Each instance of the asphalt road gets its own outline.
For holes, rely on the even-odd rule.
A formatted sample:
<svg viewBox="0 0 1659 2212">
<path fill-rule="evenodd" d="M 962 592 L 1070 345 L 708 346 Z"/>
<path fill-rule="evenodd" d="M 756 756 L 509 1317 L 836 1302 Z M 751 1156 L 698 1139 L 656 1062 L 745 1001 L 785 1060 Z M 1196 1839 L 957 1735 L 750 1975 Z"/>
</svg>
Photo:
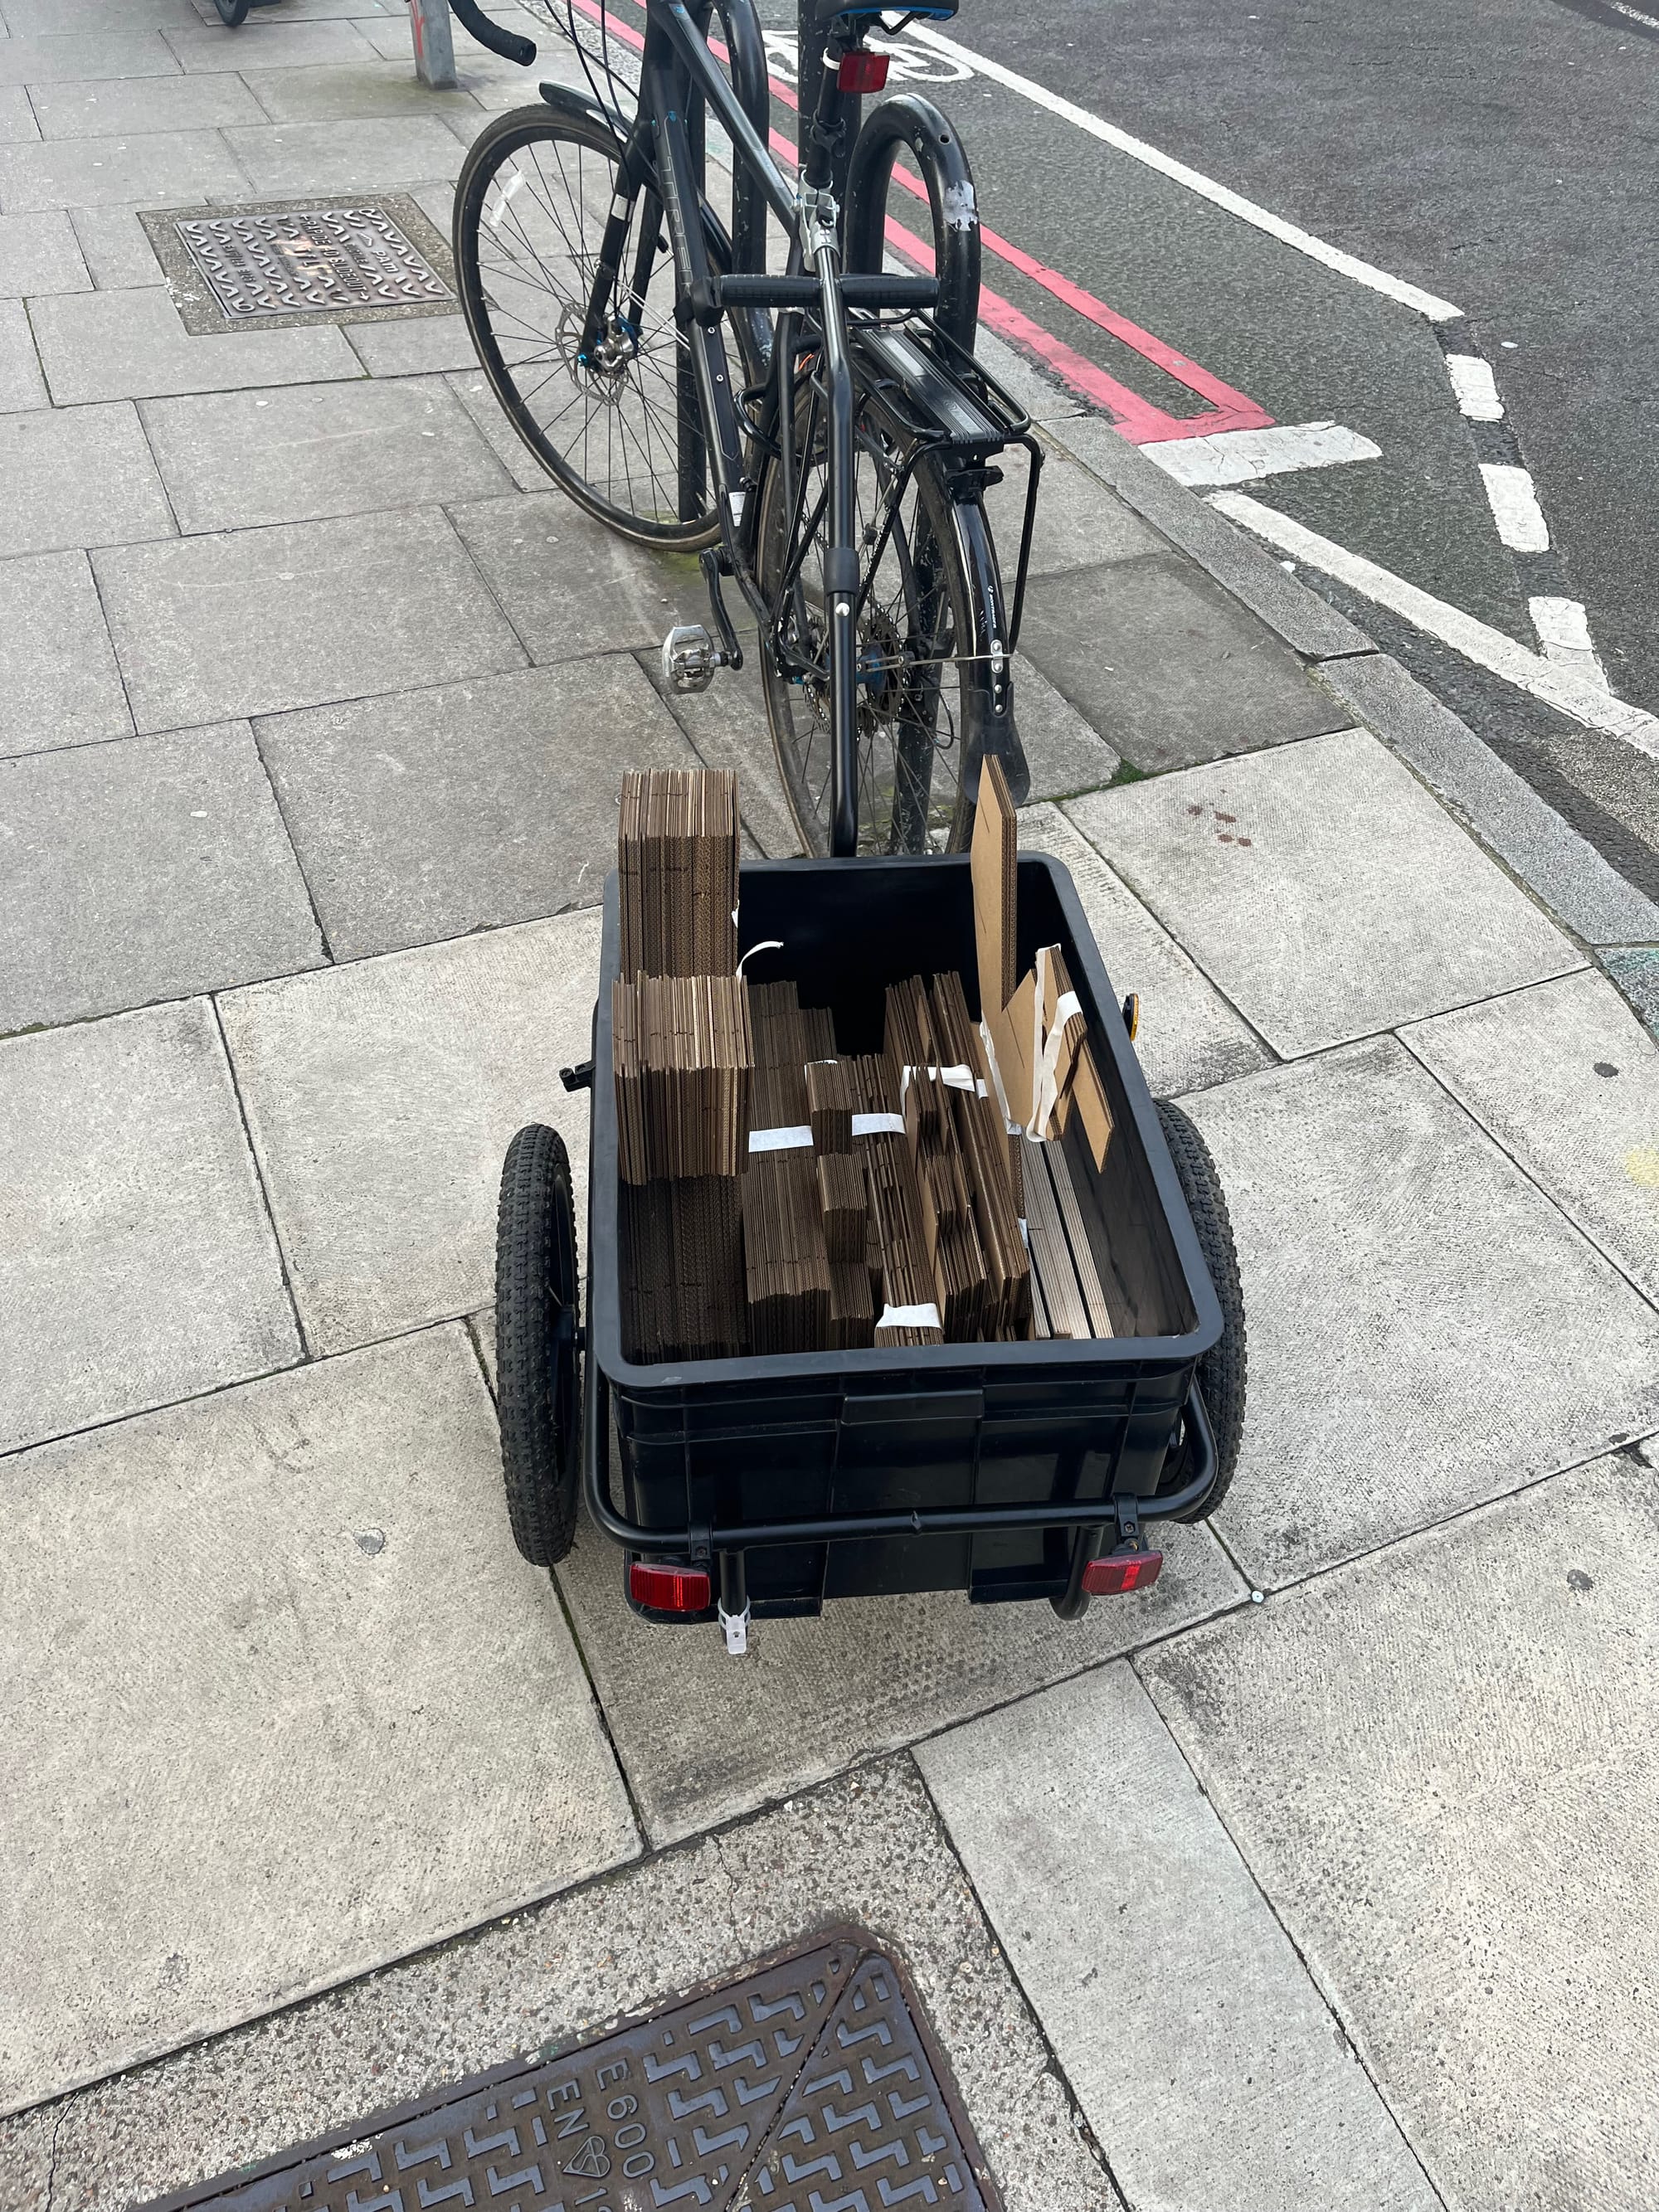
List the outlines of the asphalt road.
<svg viewBox="0 0 1659 2212">
<path fill-rule="evenodd" d="M 1595 644 L 1620 697 L 1659 713 L 1659 398 L 1650 211 L 1659 179 L 1659 0 L 966 0 L 946 31 L 966 60 L 902 40 L 890 87 L 926 91 L 958 123 L 974 166 L 986 244 L 986 321 L 1020 318 L 1065 347 L 1073 364 L 1072 401 L 1146 418 L 1119 426 L 1145 442 L 1225 415 L 1283 426 L 1334 422 L 1377 449 L 1374 459 L 1272 475 L 1247 487 L 1252 496 L 1537 652 L 1529 594 L 1559 589 L 1585 604 Z M 1659 764 L 1617 739 L 1585 730 L 1310 568 L 1304 575 L 1397 654 L 1641 889 L 1659 898 Z M 1485 352 L 1549 526 L 1555 581 L 1521 570 L 1501 539 L 1434 323 L 988 74 L 975 57 L 1012 70 L 1342 251 L 1462 309 L 1455 344 Z M 795 0 L 760 0 L 777 82 L 792 81 Z M 795 120 L 780 100 L 775 119 L 793 137 Z"/>
<path fill-rule="evenodd" d="M 1617 694 L 1659 712 L 1659 279 L 1651 247 L 1659 161 L 1659 0 L 966 0 L 951 35 L 1340 247 L 1462 307 L 1489 359 L 1557 549 Z M 977 77 L 937 88 L 968 137 L 986 221 L 1201 362 L 1285 422 L 1334 418 L 1380 445 L 1382 461 L 1266 479 L 1251 494 L 1530 646 L 1525 592 L 1498 536 L 1428 322 L 1296 252 L 1006 88 Z M 1357 601 L 1352 607 L 1644 889 L 1659 891 L 1659 768 L 1613 742 L 1586 737 L 1534 702 Z M 1112 372 L 1148 389 L 1120 351 Z M 1072 318 L 1066 335 L 1099 354 Z"/>
</svg>

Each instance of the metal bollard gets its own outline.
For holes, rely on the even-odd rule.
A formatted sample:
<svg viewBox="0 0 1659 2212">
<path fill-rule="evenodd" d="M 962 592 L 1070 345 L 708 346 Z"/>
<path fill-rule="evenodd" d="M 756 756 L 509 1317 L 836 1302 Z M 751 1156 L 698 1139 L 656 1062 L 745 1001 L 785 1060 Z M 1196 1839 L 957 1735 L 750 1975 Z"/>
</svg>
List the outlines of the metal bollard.
<svg viewBox="0 0 1659 2212">
<path fill-rule="evenodd" d="M 408 0 L 416 73 L 420 82 L 433 88 L 452 88 L 457 82 L 448 0 Z"/>
</svg>

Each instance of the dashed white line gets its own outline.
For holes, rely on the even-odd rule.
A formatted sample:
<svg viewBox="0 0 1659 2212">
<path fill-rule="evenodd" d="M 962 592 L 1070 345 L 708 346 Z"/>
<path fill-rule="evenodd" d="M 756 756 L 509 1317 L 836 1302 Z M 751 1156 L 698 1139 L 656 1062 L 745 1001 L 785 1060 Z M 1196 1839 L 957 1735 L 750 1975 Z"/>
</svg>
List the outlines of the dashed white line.
<svg viewBox="0 0 1659 2212">
<path fill-rule="evenodd" d="M 1252 482 L 1271 475 L 1381 458 L 1381 447 L 1363 435 L 1328 421 L 1140 443 L 1139 450 L 1176 479 L 1189 486 L 1224 485 Z"/>
<path fill-rule="evenodd" d="M 1468 355 L 1446 355 L 1446 365 L 1461 411 L 1468 420 L 1496 422 L 1504 419 L 1504 410 L 1490 365 L 1481 356 Z"/>
<path fill-rule="evenodd" d="M 1550 545 L 1549 533 L 1530 472 L 1522 466 L 1482 463 L 1479 466 L 1501 542 L 1511 550 L 1529 553 L 1547 551 Z"/>
<path fill-rule="evenodd" d="M 1578 676 L 1361 556 L 1355 555 L 1264 503 L 1240 492 L 1224 490 L 1209 495 L 1212 505 L 1281 551 L 1347 586 L 1448 645 L 1476 665 L 1527 691 L 1575 721 L 1620 740 L 1659 760 L 1659 719 L 1623 702 Z"/>
<path fill-rule="evenodd" d="M 1563 597 L 1541 595 L 1530 598 L 1528 607 L 1546 659 L 1605 692 L 1612 690 L 1606 672 L 1595 652 L 1589 626 L 1587 611 L 1582 602 Z"/>
<path fill-rule="evenodd" d="M 1342 251 L 1035 82 L 926 26 L 913 25 L 907 35 L 1050 112 L 1296 250 L 1372 290 L 1391 298 L 1433 321 L 1451 320 L 1462 313 L 1456 306 Z"/>
</svg>

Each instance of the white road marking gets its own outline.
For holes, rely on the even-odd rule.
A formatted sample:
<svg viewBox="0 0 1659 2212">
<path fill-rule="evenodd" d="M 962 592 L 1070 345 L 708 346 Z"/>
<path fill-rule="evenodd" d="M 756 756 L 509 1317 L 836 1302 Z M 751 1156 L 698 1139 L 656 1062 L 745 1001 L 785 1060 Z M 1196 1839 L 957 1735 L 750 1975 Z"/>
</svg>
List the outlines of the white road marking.
<svg viewBox="0 0 1659 2212">
<path fill-rule="evenodd" d="M 910 27 L 908 36 L 1036 104 L 1299 252 L 1365 287 L 1393 299 L 1435 322 L 1457 318 L 1462 310 L 1439 297 L 1345 252 L 1042 86 L 920 23 Z"/>
<path fill-rule="evenodd" d="M 1533 695 L 1574 720 L 1624 742 L 1659 760 L 1659 718 L 1622 702 L 1540 655 L 1533 653 L 1509 636 L 1426 592 L 1369 560 L 1349 551 L 1246 494 L 1222 489 L 1208 495 L 1212 505 L 1277 549 L 1335 579 L 1445 643 L 1473 662 Z"/>
<path fill-rule="evenodd" d="M 1462 416 L 1472 421 L 1497 422 L 1504 419 L 1504 410 L 1490 365 L 1480 356 L 1468 355 L 1447 355 L 1444 359 Z"/>
<path fill-rule="evenodd" d="M 1618 14 L 1652 29 L 1659 30 L 1659 18 L 1627 3 L 1627 0 L 1607 0 L 1607 3 Z"/>
<path fill-rule="evenodd" d="M 1587 611 L 1583 603 L 1562 597 L 1536 595 L 1528 600 L 1528 609 L 1546 659 L 1604 691 L 1611 692 L 1611 685 L 1595 650 L 1589 627 Z"/>
<path fill-rule="evenodd" d="M 1529 471 L 1521 466 L 1480 463 L 1480 469 L 1502 544 L 1512 550 L 1522 552 L 1542 552 L 1550 549 L 1549 533 Z"/>
<path fill-rule="evenodd" d="M 1218 433 L 1206 436 L 1142 442 L 1139 449 L 1176 479 L 1189 486 L 1240 484 L 1279 473 L 1380 458 L 1382 450 L 1369 439 L 1328 421 Z"/>
</svg>

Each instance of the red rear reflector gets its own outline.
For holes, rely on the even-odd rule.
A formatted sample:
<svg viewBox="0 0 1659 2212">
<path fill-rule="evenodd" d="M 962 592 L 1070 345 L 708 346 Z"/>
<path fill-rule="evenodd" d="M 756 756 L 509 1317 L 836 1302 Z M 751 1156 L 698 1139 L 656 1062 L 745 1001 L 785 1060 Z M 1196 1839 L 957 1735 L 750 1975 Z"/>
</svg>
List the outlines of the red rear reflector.
<svg viewBox="0 0 1659 2212">
<path fill-rule="evenodd" d="M 706 1610 L 713 1601 L 710 1576 L 706 1571 L 633 1561 L 629 1569 L 630 1595 L 635 1602 L 655 1610 L 690 1614 Z"/>
<path fill-rule="evenodd" d="M 840 61 L 837 75 L 838 88 L 843 92 L 860 94 L 876 92 L 884 88 L 888 78 L 890 58 L 888 54 L 860 50 L 846 53 Z"/>
<path fill-rule="evenodd" d="M 1114 1553 L 1085 1565 L 1083 1577 L 1083 1589 L 1091 1595 L 1107 1596 L 1148 1588 L 1158 1580 L 1163 1563 L 1163 1553 L 1154 1550 Z"/>
</svg>

